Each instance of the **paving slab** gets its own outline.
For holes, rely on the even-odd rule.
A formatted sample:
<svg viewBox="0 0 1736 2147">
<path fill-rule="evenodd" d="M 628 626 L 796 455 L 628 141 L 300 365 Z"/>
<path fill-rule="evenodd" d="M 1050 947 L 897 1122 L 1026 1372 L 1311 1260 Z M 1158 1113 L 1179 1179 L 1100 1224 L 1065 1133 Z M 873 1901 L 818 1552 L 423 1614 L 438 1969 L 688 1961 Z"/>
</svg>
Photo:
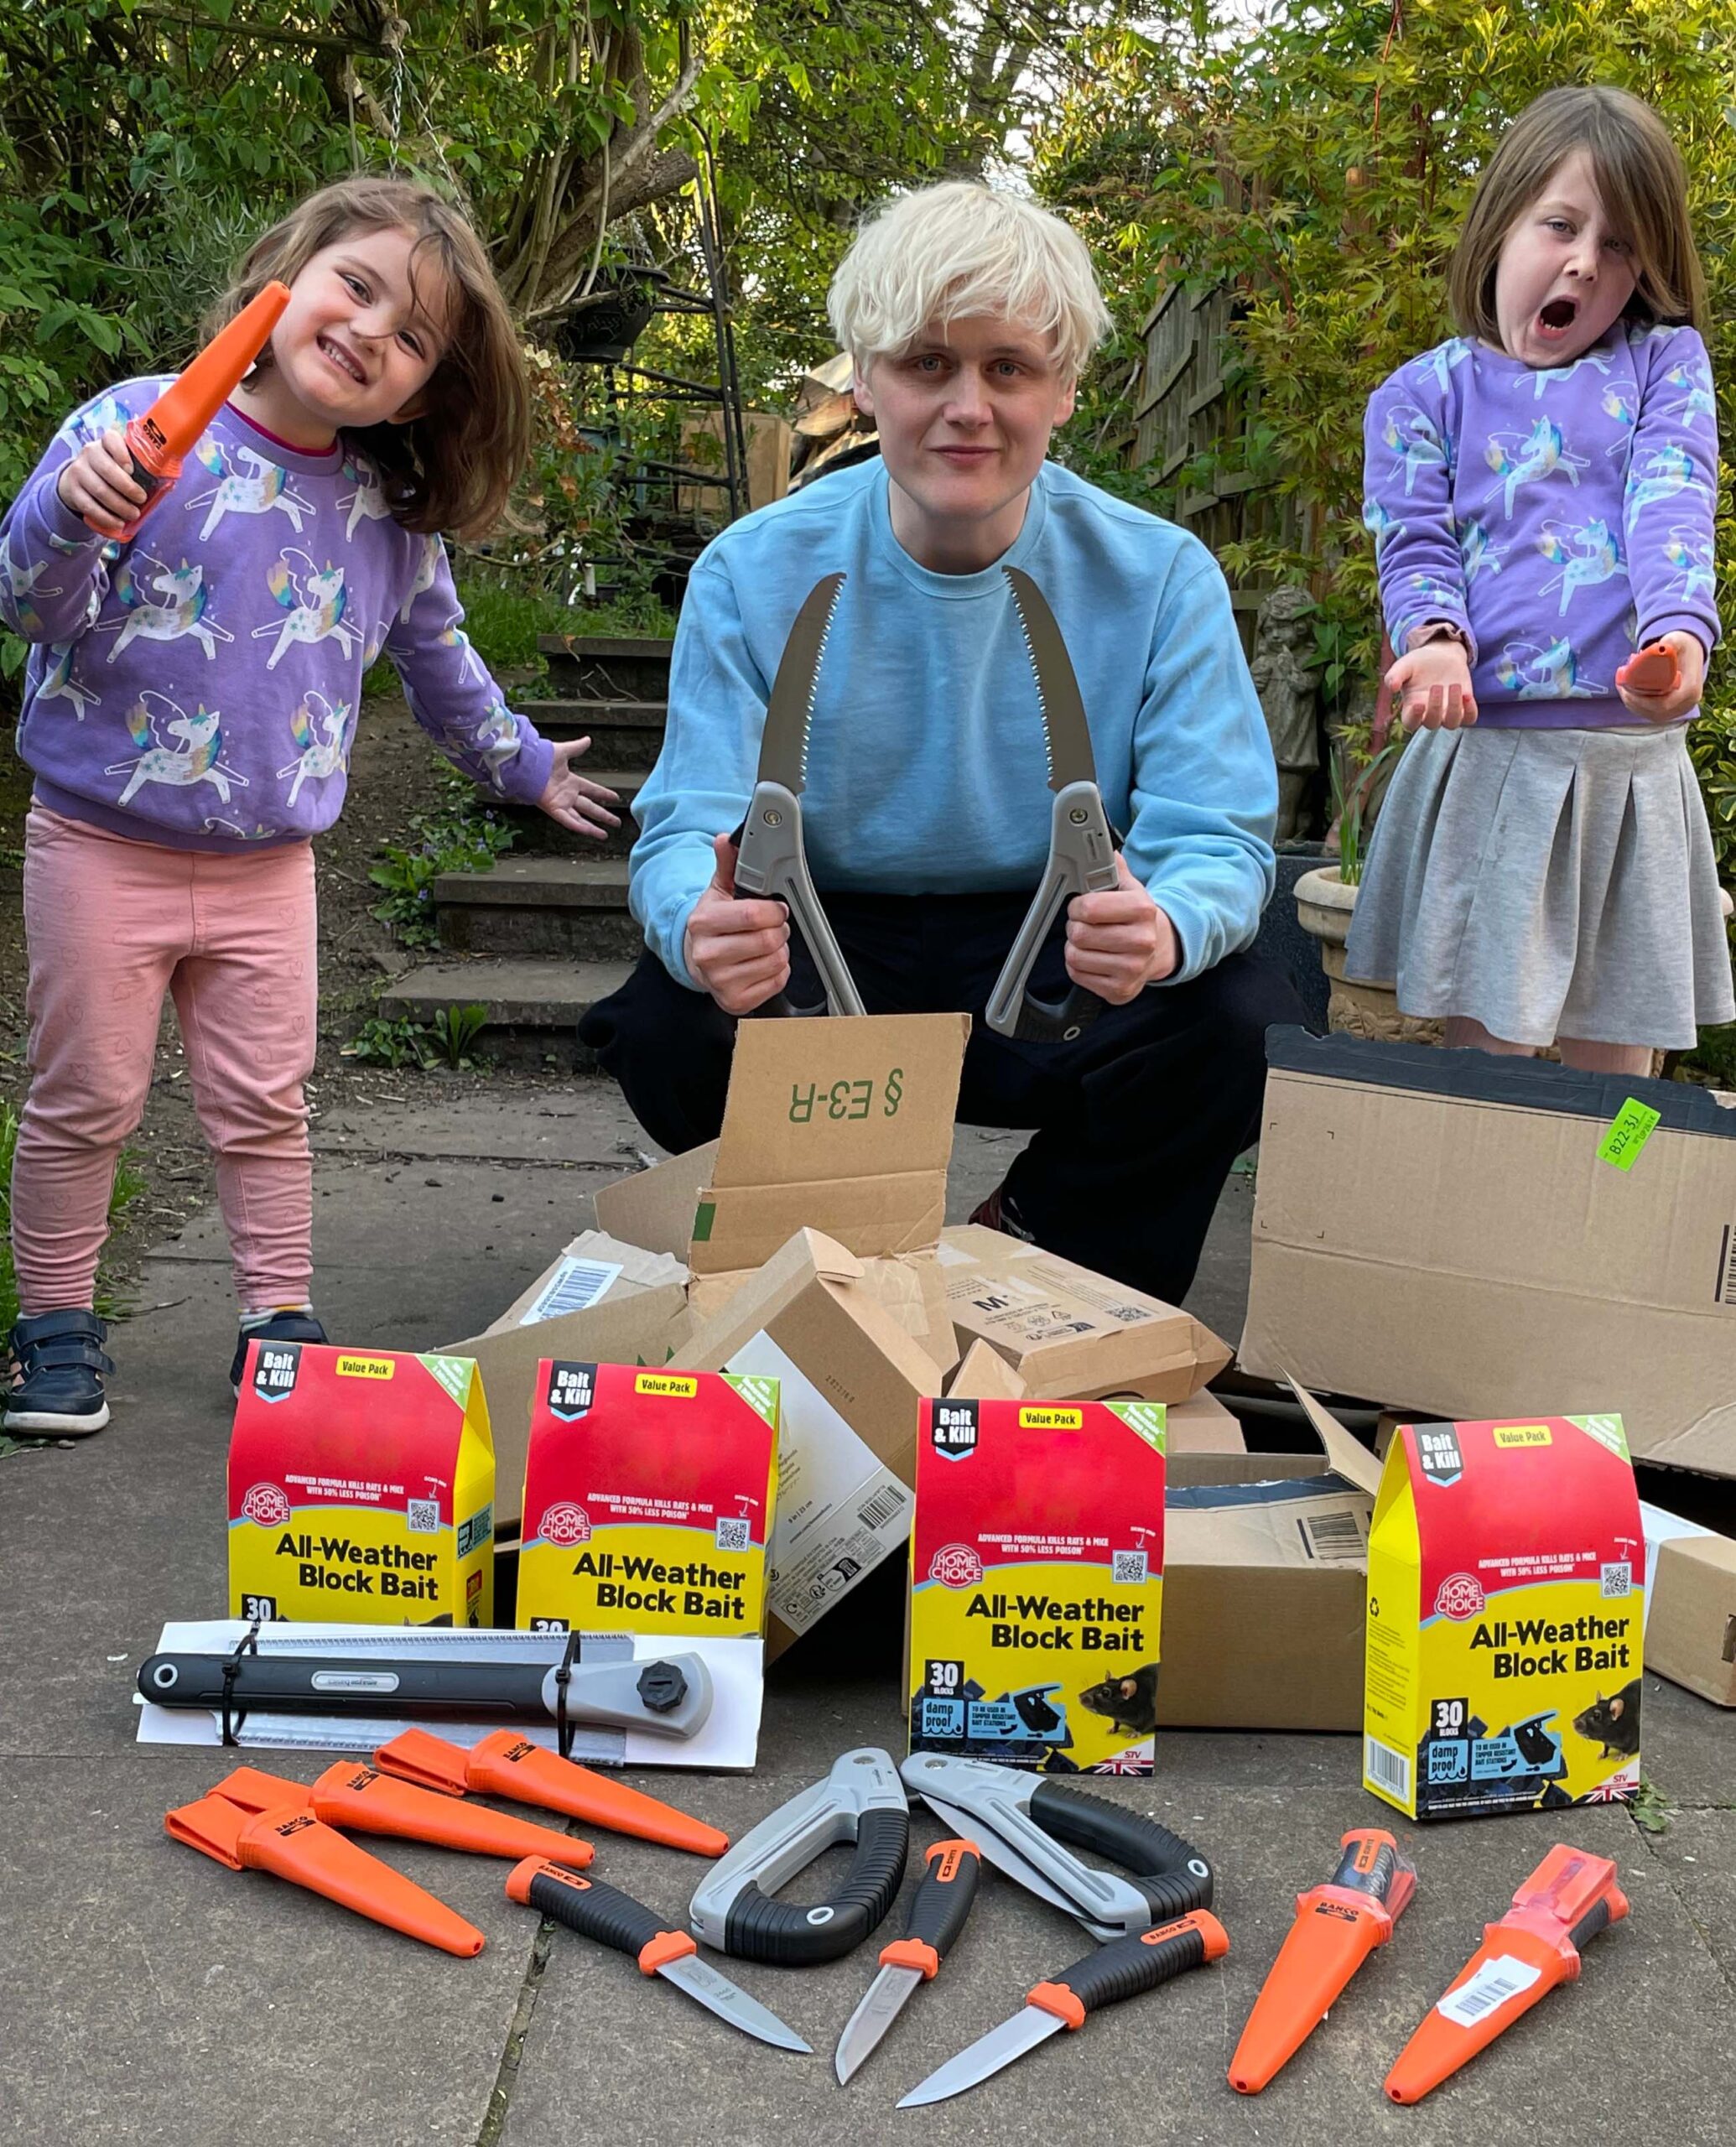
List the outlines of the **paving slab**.
<svg viewBox="0 0 1736 2147">
<path fill-rule="evenodd" d="M 1674 1812 L 1659 1832 L 1648 1838 L 1647 1848 L 1681 1900 L 1687 1914 L 1718 1961 L 1733 1989 L 1736 1989 L 1736 1806 Z M 1736 2059 L 1736 2040 L 1727 2039 L 1725 2047 L 1730 2056 Z M 1729 1795 L 1736 1799 L 1736 1784 L 1732 1784 Z"/>
</svg>

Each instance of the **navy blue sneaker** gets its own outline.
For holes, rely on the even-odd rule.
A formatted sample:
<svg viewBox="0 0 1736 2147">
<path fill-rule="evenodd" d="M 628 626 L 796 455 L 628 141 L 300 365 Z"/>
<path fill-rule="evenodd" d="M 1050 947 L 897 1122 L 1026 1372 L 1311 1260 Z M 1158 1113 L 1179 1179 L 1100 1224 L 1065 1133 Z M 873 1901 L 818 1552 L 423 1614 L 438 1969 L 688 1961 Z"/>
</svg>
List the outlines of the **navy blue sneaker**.
<svg viewBox="0 0 1736 2147">
<path fill-rule="evenodd" d="M 309 1312 L 288 1310 L 273 1313 L 269 1318 L 241 1328 L 229 1375 L 231 1389 L 238 1398 L 249 1344 L 253 1341 L 307 1343 L 323 1346 L 329 1340 L 321 1323 Z"/>
<path fill-rule="evenodd" d="M 107 1323 L 89 1309 L 70 1308 L 18 1319 L 8 1338 L 15 1375 L 0 1412 L 0 1430 L 13 1435 L 75 1437 L 96 1432 L 110 1422 L 102 1380 L 115 1369 L 101 1346 L 107 1338 Z"/>
</svg>

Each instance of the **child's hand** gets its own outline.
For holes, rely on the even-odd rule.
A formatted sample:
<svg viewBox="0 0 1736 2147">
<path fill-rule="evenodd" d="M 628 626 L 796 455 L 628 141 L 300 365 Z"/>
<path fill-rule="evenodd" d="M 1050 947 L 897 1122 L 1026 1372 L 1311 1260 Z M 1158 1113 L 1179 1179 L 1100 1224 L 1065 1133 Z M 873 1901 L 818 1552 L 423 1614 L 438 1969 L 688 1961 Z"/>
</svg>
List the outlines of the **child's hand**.
<svg viewBox="0 0 1736 2147">
<path fill-rule="evenodd" d="M 1463 646 L 1455 640 L 1437 638 L 1400 657 L 1385 675 L 1385 685 L 1399 697 L 1399 719 L 1407 733 L 1420 727 L 1454 730 L 1476 723 L 1478 712 L 1472 689 L 1468 658 Z"/>
<path fill-rule="evenodd" d="M 55 487 L 62 504 L 102 535 L 117 536 L 134 519 L 149 496 L 132 476 L 132 460 L 122 430 L 112 427 L 86 447 L 60 470 Z"/>
<path fill-rule="evenodd" d="M 590 749 L 589 737 L 552 745 L 554 757 L 548 778 L 538 802 L 540 810 L 570 830 L 602 841 L 620 823 L 620 816 L 606 808 L 620 803 L 617 793 L 578 775 L 570 764 Z"/>
<path fill-rule="evenodd" d="M 1680 720 L 1697 705 L 1703 690 L 1707 659 L 1706 652 L 1696 635 L 1678 629 L 1657 637 L 1659 642 L 1674 651 L 1679 674 L 1675 689 L 1666 694 L 1645 694 L 1619 686 L 1616 689 L 1622 702 L 1629 711 L 1660 725 Z"/>
</svg>

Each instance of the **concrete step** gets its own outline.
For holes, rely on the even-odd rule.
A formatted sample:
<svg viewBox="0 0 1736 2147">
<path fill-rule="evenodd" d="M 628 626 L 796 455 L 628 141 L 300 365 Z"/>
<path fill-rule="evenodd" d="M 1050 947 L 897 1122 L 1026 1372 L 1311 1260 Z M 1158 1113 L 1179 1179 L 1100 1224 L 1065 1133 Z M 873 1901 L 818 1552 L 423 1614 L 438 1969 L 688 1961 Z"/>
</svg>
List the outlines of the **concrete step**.
<svg viewBox="0 0 1736 2147">
<path fill-rule="evenodd" d="M 538 648 L 547 662 L 550 683 L 562 694 L 592 699 L 667 699 L 672 642 L 657 638 L 545 635 L 538 637 Z"/>
<path fill-rule="evenodd" d="M 563 698 L 522 703 L 522 711 L 543 734 L 558 741 L 588 735 L 594 740 L 594 751 L 617 767 L 646 770 L 653 765 L 662 747 L 667 713 L 666 702 Z"/>
<path fill-rule="evenodd" d="M 632 962 L 580 962 L 548 958 L 491 957 L 460 959 L 439 955 L 418 964 L 390 985 L 377 1001 L 377 1013 L 387 1020 L 407 1018 L 426 1024 L 444 1010 L 483 1004 L 489 1011 L 481 1040 L 484 1049 L 507 1063 L 544 1064 L 551 1057 L 580 1071 L 595 1068 L 595 1055 L 577 1043 L 573 1030 L 585 1010 L 620 987 L 632 971 Z"/>
<path fill-rule="evenodd" d="M 637 959 L 643 936 L 627 909 L 628 873 L 626 858 L 512 853 L 500 859 L 486 872 L 442 874 L 433 885 L 440 944 L 447 951 L 505 955 L 554 955 L 600 960 Z"/>
<path fill-rule="evenodd" d="M 515 828 L 515 855 L 553 855 L 586 858 L 626 857 L 637 834 L 637 825 L 632 817 L 632 806 L 649 771 L 594 765 L 589 755 L 579 765 L 587 778 L 616 793 L 621 802 L 616 809 L 622 823 L 599 843 L 567 830 L 535 807 L 497 802 L 492 808 Z M 606 738 L 593 747 L 594 754 L 613 742 Z"/>
</svg>

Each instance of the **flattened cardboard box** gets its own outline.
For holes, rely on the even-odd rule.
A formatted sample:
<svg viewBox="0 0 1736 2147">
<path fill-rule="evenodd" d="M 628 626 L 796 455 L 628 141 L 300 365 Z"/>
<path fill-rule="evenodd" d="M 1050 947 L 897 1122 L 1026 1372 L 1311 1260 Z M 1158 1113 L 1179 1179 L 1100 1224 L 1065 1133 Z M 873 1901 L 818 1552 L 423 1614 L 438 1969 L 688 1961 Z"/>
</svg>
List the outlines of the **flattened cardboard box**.
<svg viewBox="0 0 1736 2147">
<path fill-rule="evenodd" d="M 1276 1030 L 1270 1033 L 1249 1309 L 1239 1356 L 1245 1370 L 1401 1406 L 1410 1416 L 1488 1420 L 1535 1403 L 1550 1415 L 1619 1411 L 1635 1458 L 1724 1476 L 1736 1475 L 1736 1115 L 1693 1085 L 1583 1074 L 1539 1062 Z M 1619 1137 L 1629 1098 L 1660 1115 L 1643 1142 Z"/>
<path fill-rule="evenodd" d="M 813 1230 L 797 1233 L 715 1319 L 699 1328 L 682 1347 L 682 1366 L 777 1379 L 780 1396 L 779 1491 L 771 1548 L 767 1660 L 771 1660 L 845 1597 L 873 1567 L 901 1552 L 911 1528 L 917 1409 L 938 1382 L 932 1361 L 858 1284 L 861 1264 L 846 1249 Z"/>
<path fill-rule="evenodd" d="M 547 1356 L 657 1367 L 668 1364 L 692 1326 L 683 1290 L 672 1284 L 617 1296 L 610 1295 L 585 1311 L 487 1333 L 451 1345 L 448 1354 L 474 1359 L 488 1393 L 496 1463 L 496 1523 L 498 1536 L 516 1536 L 521 1519 L 524 1470 L 533 1409 L 537 1397 L 538 1363 Z"/>
<path fill-rule="evenodd" d="M 616 1302 L 639 1292 L 670 1284 L 684 1287 L 689 1277 L 684 1262 L 668 1255 L 648 1251 L 602 1231 L 586 1230 L 571 1240 L 554 1262 L 484 1331 L 492 1334 L 584 1311 L 606 1299 Z"/>
<path fill-rule="evenodd" d="M 945 1229 L 937 1256 L 945 1276 L 949 1303 L 961 1349 L 980 1339 L 1007 1358 L 1032 1395 L 1056 1399 L 1125 1397 L 1184 1402 L 1229 1363 L 1229 1348 L 1192 1315 L 1037 1247 L 980 1225 Z"/>
<path fill-rule="evenodd" d="M 1171 1463 L 1179 1453 L 1245 1453 L 1246 1443 L 1239 1422 L 1216 1396 L 1203 1390 L 1186 1401 L 1165 1405 L 1166 1451 Z M 986 1343 L 974 1340 L 948 1386 L 948 1398 L 1017 1399 L 1027 1395 L 1025 1384 L 1005 1358 Z"/>
</svg>

